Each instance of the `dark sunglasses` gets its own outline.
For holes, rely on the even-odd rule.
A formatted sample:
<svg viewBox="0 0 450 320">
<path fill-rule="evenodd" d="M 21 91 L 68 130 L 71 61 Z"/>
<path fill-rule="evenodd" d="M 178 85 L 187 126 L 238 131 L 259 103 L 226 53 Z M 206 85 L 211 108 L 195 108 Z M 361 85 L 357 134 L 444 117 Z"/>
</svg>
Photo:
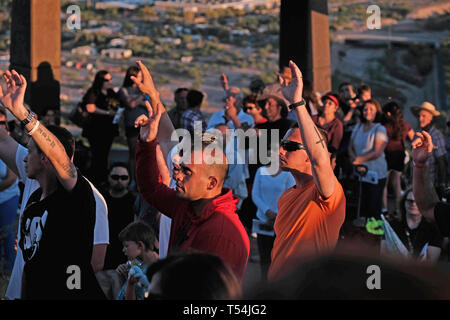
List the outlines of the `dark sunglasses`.
<svg viewBox="0 0 450 320">
<path fill-rule="evenodd" d="M 129 178 L 129 176 L 127 175 L 110 175 L 110 176 L 112 180 L 116 180 L 116 181 L 120 179 L 124 181 L 128 180 Z"/>
<path fill-rule="evenodd" d="M 244 107 L 244 111 L 250 110 L 254 109 L 254 107 Z"/>
<path fill-rule="evenodd" d="M 303 144 L 296 142 L 288 140 L 282 140 L 280 143 L 280 147 L 289 152 L 291 152 L 299 150 L 306 150 L 306 148 Z"/>
<path fill-rule="evenodd" d="M 112 81 L 112 78 L 104 78 L 102 79 L 106 82 L 108 82 Z"/>
<path fill-rule="evenodd" d="M 0 121 L 0 125 L 5 125 L 8 123 L 5 121 Z"/>
</svg>

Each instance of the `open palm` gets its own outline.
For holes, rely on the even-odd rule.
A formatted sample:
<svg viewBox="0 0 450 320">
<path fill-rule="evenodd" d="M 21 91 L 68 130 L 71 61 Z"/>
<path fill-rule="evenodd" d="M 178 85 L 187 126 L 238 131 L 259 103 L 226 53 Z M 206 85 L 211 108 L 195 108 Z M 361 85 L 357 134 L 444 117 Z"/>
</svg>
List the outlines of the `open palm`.
<svg viewBox="0 0 450 320">
<path fill-rule="evenodd" d="M 3 78 L 7 85 L 7 87 L 4 93 L 3 90 L 0 86 L 0 100 L 4 106 L 8 109 L 14 114 L 23 106 L 24 97 L 26 89 L 27 83 L 25 77 L 22 75 L 20 75 L 14 70 L 11 71 L 13 72 L 7 71 L 3 74 Z"/>
</svg>

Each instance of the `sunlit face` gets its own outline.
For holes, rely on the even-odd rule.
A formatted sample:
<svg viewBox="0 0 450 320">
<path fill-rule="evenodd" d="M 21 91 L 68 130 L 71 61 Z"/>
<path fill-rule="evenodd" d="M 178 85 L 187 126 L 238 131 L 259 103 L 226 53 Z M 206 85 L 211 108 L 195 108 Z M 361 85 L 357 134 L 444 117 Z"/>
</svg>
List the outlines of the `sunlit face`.
<svg viewBox="0 0 450 320">
<path fill-rule="evenodd" d="M 424 128 L 431 123 L 433 119 L 433 115 L 429 112 L 425 110 L 420 110 L 419 115 L 419 124 L 421 128 Z"/>
<path fill-rule="evenodd" d="M 377 112 L 377 107 L 372 103 L 366 103 L 363 110 L 363 115 L 367 122 L 373 122 L 375 119 Z"/>
<path fill-rule="evenodd" d="M 413 192 L 409 192 L 406 198 L 405 205 L 405 209 L 407 214 L 414 215 L 419 215 L 421 214 L 418 208 L 414 197 Z"/>
<path fill-rule="evenodd" d="M 123 241 L 123 250 L 122 248 L 123 253 L 127 256 L 128 260 L 132 260 L 142 255 L 143 251 L 143 245 L 134 241 Z"/>
<path fill-rule="evenodd" d="M 365 90 L 367 91 L 362 91 L 360 97 L 362 101 L 367 101 L 371 99 L 371 91 L 369 90 Z"/>
<path fill-rule="evenodd" d="M 194 164 L 195 153 L 200 151 L 194 151 L 191 155 L 191 163 L 189 164 L 182 162 L 178 164 L 174 164 L 173 173 L 173 178 L 176 183 L 176 194 L 179 198 L 192 201 L 198 200 L 204 198 L 208 183 L 208 177 L 205 169 L 203 164 Z"/>
<path fill-rule="evenodd" d="M 112 87 L 112 78 L 111 74 L 107 73 L 106 75 L 105 73 L 103 80 L 104 78 L 103 87 L 102 87 L 104 90 L 109 89 Z"/>
<path fill-rule="evenodd" d="M 268 120 L 271 122 L 278 120 L 281 118 L 281 110 L 282 108 L 275 99 L 271 98 L 268 98 L 266 101 L 265 106 L 264 106 Z"/>
<path fill-rule="evenodd" d="M 311 168 L 310 162 L 307 154 L 305 150 L 286 151 L 281 145 L 279 149 L 279 154 L 280 166 L 283 171 L 290 171 L 295 170 L 304 173 L 310 172 Z M 283 141 L 291 141 L 295 142 L 302 143 L 299 129 L 291 129 L 284 135 Z"/>
<path fill-rule="evenodd" d="M 338 106 L 331 100 L 327 98 L 324 102 L 323 111 L 324 114 L 329 115 L 335 114 L 338 108 Z"/>
<path fill-rule="evenodd" d="M 30 139 L 30 140 L 27 147 L 28 147 L 28 151 L 29 151 L 26 157 L 24 158 L 26 174 L 27 174 L 28 178 L 33 179 L 37 179 L 38 176 L 42 171 L 44 167 L 43 159 L 44 155 L 38 151 L 38 149 L 34 140 Z"/>
<path fill-rule="evenodd" d="M 262 113 L 262 109 L 260 107 L 253 103 L 246 103 L 244 109 L 245 112 L 252 116 L 255 116 Z"/>
</svg>

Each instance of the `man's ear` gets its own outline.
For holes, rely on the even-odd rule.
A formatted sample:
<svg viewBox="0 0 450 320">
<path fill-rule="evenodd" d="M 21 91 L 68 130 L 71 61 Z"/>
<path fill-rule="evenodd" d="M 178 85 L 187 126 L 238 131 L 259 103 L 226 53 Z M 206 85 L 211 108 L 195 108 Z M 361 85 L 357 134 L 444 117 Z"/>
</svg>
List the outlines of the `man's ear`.
<svg viewBox="0 0 450 320">
<path fill-rule="evenodd" d="M 139 249 L 145 250 L 146 248 L 145 243 L 144 245 L 143 241 L 138 241 L 137 244 Z"/>
<path fill-rule="evenodd" d="M 215 188 L 216 186 L 217 188 L 218 183 L 218 179 L 216 177 L 212 176 L 211 175 L 208 179 L 207 190 L 211 190 Z"/>
</svg>

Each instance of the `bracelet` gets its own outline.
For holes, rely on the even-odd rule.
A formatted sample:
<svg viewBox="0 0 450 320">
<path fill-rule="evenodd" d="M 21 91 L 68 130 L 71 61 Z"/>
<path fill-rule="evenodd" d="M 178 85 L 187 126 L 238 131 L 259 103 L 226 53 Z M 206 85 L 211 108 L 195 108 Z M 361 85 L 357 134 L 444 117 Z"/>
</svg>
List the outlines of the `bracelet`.
<svg viewBox="0 0 450 320">
<path fill-rule="evenodd" d="M 306 105 L 306 101 L 303 99 L 299 102 L 298 102 L 290 104 L 288 108 L 291 110 L 293 110 L 297 107 Z"/>
<path fill-rule="evenodd" d="M 427 168 L 427 164 L 425 163 L 422 164 L 418 163 L 414 163 L 414 167 L 417 168 Z"/>
<path fill-rule="evenodd" d="M 32 134 L 36 131 L 39 126 L 40 122 L 37 120 L 36 119 L 36 123 L 33 128 L 29 131 L 28 130 L 28 135 L 32 136 Z"/>
</svg>

